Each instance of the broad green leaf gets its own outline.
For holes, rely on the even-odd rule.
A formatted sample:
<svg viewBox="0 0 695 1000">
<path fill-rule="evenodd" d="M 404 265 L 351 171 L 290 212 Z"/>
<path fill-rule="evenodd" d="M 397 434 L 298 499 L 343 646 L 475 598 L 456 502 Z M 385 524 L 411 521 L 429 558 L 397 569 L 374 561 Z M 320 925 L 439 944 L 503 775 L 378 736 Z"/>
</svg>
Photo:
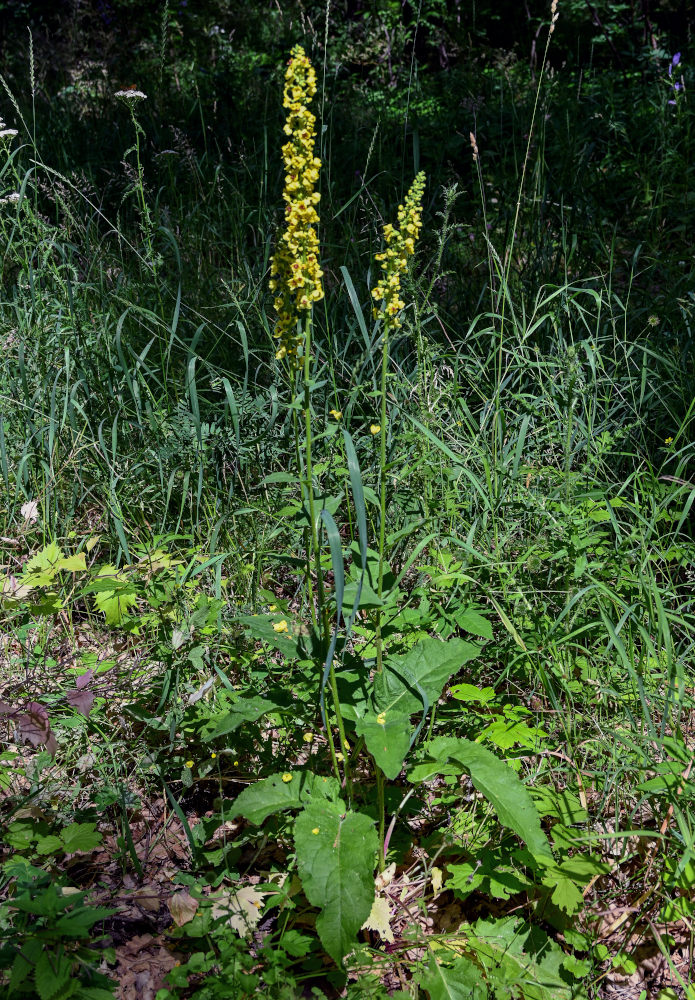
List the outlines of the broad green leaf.
<svg viewBox="0 0 695 1000">
<path fill-rule="evenodd" d="M 206 742 L 235 731 L 242 723 L 254 721 L 279 707 L 276 703 L 258 696 L 241 700 L 233 705 L 229 706 L 225 715 L 218 724 L 213 731 L 203 737 Z"/>
<path fill-rule="evenodd" d="M 78 572 L 79 571 L 86 571 L 86 560 L 84 551 L 80 553 L 66 557 L 60 560 L 57 565 L 57 568 L 62 571 Z"/>
<path fill-rule="evenodd" d="M 451 687 L 451 696 L 457 700 L 464 702 L 478 702 L 484 705 L 495 699 L 496 694 L 494 688 L 489 686 L 482 689 L 474 685 L 466 683 L 461 683 Z"/>
<path fill-rule="evenodd" d="M 512 769 L 485 747 L 468 740 L 449 737 L 440 737 L 427 744 L 427 752 L 435 761 L 443 763 L 452 760 L 461 765 L 469 774 L 474 787 L 483 794 L 493 807 L 501 824 L 512 830 L 522 839 L 533 854 L 552 858 L 552 853 L 546 836 L 541 828 L 539 816 L 529 791 Z"/>
<path fill-rule="evenodd" d="M 252 638 L 265 643 L 280 651 L 287 659 L 295 659 L 303 655 L 303 647 L 310 645 L 310 636 L 304 633 L 304 627 L 298 623 L 290 616 L 277 612 L 272 614 L 265 614 L 238 616 L 233 620 L 243 626 L 245 632 Z"/>
<path fill-rule="evenodd" d="M 342 806 L 336 803 L 315 801 L 309 804 L 295 821 L 295 847 L 299 872 L 305 894 L 311 904 L 322 909 L 316 921 L 317 932 L 327 953 L 340 965 L 345 955 L 355 946 L 357 933 L 370 914 L 375 895 L 374 870 L 378 845 L 378 839 L 372 819 L 363 814 L 342 811 Z"/>
<path fill-rule="evenodd" d="M 73 823 L 61 830 L 60 837 L 66 854 L 91 851 L 102 842 L 102 834 L 96 830 L 96 824 L 91 822 Z"/>
<path fill-rule="evenodd" d="M 367 748 L 387 778 L 392 781 L 397 777 L 410 747 L 410 740 L 412 732 L 408 714 L 388 711 L 378 714 L 370 712 L 356 722 L 356 735 L 364 737 Z"/>
<path fill-rule="evenodd" d="M 112 566 L 107 565 L 101 568 L 95 581 L 91 584 L 90 589 L 96 589 L 95 602 L 99 610 L 104 614 L 107 624 L 116 625 L 121 623 L 129 608 L 136 604 L 135 587 L 131 581 Z M 94 585 L 98 583 L 100 585 L 98 589 Z"/>
<path fill-rule="evenodd" d="M 54 854 L 62 850 L 63 846 L 60 838 L 54 835 L 39 836 L 36 845 L 36 852 L 40 855 L 45 855 Z"/>
<path fill-rule="evenodd" d="M 337 800 L 337 804 L 344 808 L 343 803 L 338 799 L 339 785 L 335 778 L 315 775 L 311 772 L 295 771 L 282 774 L 275 774 L 260 780 L 243 790 L 234 801 L 230 818 L 240 815 L 259 827 L 268 816 L 289 809 L 298 809 L 314 798 Z"/>
<path fill-rule="evenodd" d="M 471 609 L 466 609 L 454 615 L 456 623 L 463 629 L 473 635 L 489 640 L 493 640 L 493 632 L 491 623 L 487 619 L 477 612 Z"/>
<path fill-rule="evenodd" d="M 570 973 L 564 969 L 564 954 L 561 949 L 541 928 L 533 927 L 514 917 L 508 916 L 495 921 L 480 920 L 473 926 L 465 930 L 467 950 L 471 950 L 492 981 L 507 986 L 516 988 L 518 995 L 526 1000 L 580 1000 L 587 997 L 584 989 L 572 980 Z"/>
<path fill-rule="evenodd" d="M 431 702 L 437 701 L 448 679 L 465 664 L 479 655 L 480 649 L 477 645 L 458 638 L 450 639 L 446 643 L 431 637 L 421 641 L 403 656 L 389 657 L 381 673 L 377 674 L 374 683 L 375 699 L 378 709 L 387 712 L 396 711 L 409 715 L 422 709 L 422 699 L 407 678 L 411 678 L 420 685 Z"/>
<path fill-rule="evenodd" d="M 471 960 L 465 957 L 458 957 L 449 964 L 439 963 L 435 956 L 431 956 L 428 970 L 421 980 L 420 985 L 429 994 L 429 1000 L 486 1000 L 488 992 L 479 970 Z"/>
</svg>

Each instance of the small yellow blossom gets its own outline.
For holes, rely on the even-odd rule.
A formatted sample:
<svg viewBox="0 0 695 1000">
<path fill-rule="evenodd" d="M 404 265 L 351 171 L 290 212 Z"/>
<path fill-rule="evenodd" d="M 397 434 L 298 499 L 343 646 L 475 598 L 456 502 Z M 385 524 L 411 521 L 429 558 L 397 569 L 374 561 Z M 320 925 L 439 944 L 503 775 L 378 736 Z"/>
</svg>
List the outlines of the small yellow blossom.
<svg viewBox="0 0 695 1000">
<path fill-rule="evenodd" d="M 309 732 L 305 732 L 303 735 L 303 741 L 306 743 L 310 743 L 313 741 L 314 737 L 313 733 Z"/>
<path fill-rule="evenodd" d="M 668 445 L 672 444 L 674 439 L 672 439 L 674 438 L 670 436 L 666 438 L 665 439 L 665 444 Z"/>
<path fill-rule="evenodd" d="M 376 720 L 379 725 L 385 726 L 386 718 L 386 714 L 383 712 L 377 715 L 377 719 Z"/>
<path fill-rule="evenodd" d="M 378 424 L 371 424 L 369 429 L 371 434 L 374 435 L 378 434 L 381 430 L 381 426 Z"/>
<path fill-rule="evenodd" d="M 415 243 L 419 236 L 422 225 L 421 207 L 425 184 L 425 174 L 421 172 L 416 176 L 403 204 L 399 206 L 397 216 L 399 229 L 387 223 L 383 230 L 386 247 L 385 251 L 375 255 L 375 260 L 380 263 L 383 274 L 377 285 L 372 291 L 372 295 L 376 302 L 384 302 L 381 311 L 376 306 L 373 311 L 374 317 L 382 316 L 387 332 L 400 328 L 399 314 L 405 304 L 400 297 L 400 279 L 407 266 L 407 258 L 414 254 Z"/>
<path fill-rule="evenodd" d="M 211 759 L 213 759 L 213 760 L 217 758 L 217 754 L 214 752 L 212 752 L 211 755 Z"/>
<path fill-rule="evenodd" d="M 312 829 L 312 834 L 314 835 L 318 835 L 320 831 L 320 828 L 316 827 Z"/>
<path fill-rule="evenodd" d="M 339 762 L 343 762 L 344 758 L 343 754 L 341 752 L 337 752 L 339 753 L 336 753 L 336 760 Z"/>
<path fill-rule="evenodd" d="M 239 762 L 240 761 L 236 760 L 233 762 L 233 766 L 237 767 L 239 766 Z"/>
<path fill-rule="evenodd" d="M 287 622 L 284 619 L 279 622 L 273 624 L 273 628 L 276 633 L 286 633 L 289 631 Z"/>
<path fill-rule="evenodd" d="M 336 421 L 339 421 L 342 417 L 342 411 L 334 409 L 329 410 L 329 415 L 333 417 Z"/>
<path fill-rule="evenodd" d="M 350 745 L 347 739 L 345 739 L 344 742 L 344 748 L 349 751 L 350 749 Z"/>
<path fill-rule="evenodd" d="M 194 762 L 193 760 L 189 760 L 185 762 L 185 767 L 189 769 L 190 769 L 194 766 Z"/>
<path fill-rule="evenodd" d="M 324 295 L 321 281 L 323 273 L 319 265 L 319 245 L 315 227 L 320 222 L 316 208 L 321 196 L 315 189 L 318 182 L 321 162 L 314 154 L 316 118 L 307 108 L 316 92 L 316 74 L 302 47 L 297 44 L 292 50 L 285 77 L 283 108 L 288 112 L 284 132 L 288 139 L 282 150 L 285 170 L 285 230 L 279 241 L 271 261 L 270 289 L 275 295 L 274 306 L 278 315 L 274 336 L 280 342 L 275 356 L 279 359 L 287 358 L 293 367 L 297 364 L 298 351 L 303 339 L 301 320 Z"/>
<path fill-rule="evenodd" d="M 269 606 L 269 612 L 273 612 L 277 610 L 277 605 L 275 604 L 273 604 Z"/>
<path fill-rule="evenodd" d="M 287 772 L 282 775 L 282 780 L 284 783 L 288 783 L 292 781 L 293 780 L 293 776 L 291 773 Z"/>
</svg>

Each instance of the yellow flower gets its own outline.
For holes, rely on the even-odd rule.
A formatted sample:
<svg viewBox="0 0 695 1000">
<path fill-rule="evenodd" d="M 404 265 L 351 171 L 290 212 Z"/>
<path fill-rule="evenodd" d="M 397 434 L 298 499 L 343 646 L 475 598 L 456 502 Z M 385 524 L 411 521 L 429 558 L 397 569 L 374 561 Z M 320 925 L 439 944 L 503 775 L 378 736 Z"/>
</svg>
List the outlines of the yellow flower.
<svg viewBox="0 0 695 1000">
<path fill-rule="evenodd" d="M 211 755 L 211 759 L 213 759 L 213 760 L 217 758 L 217 754 L 214 752 L 212 752 Z"/>
<path fill-rule="evenodd" d="M 333 417 L 336 421 L 340 420 L 342 417 L 342 411 L 336 410 L 337 409 L 332 409 L 329 411 L 329 415 Z"/>
<path fill-rule="evenodd" d="M 379 725 L 385 726 L 386 718 L 386 714 L 383 712 L 378 715 L 376 720 Z"/>
<path fill-rule="evenodd" d="M 667 445 L 669 445 L 673 443 L 673 437 L 670 436 L 666 438 L 664 443 Z"/>
<path fill-rule="evenodd" d="M 269 606 L 269 612 L 273 612 L 277 610 L 277 605 L 275 604 L 273 604 Z"/>
<path fill-rule="evenodd" d="M 336 760 L 341 763 L 344 759 L 343 753 L 339 752 L 337 753 L 336 754 Z"/>
<path fill-rule="evenodd" d="M 378 434 L 381 430 L 381 426 L 378 424 L 371 424 L 369 429 L 371 434 L 374 435 Z"/>
<path fill-rule="evenodd" d="M 305 732 L 303 735 L 303 741 L 306 743 L 310 743 L 314 740 L 314 735 L 310 732 Z"/>
<path fill-rule="evenodd" d="M 185 762 L 185 767 L 189 769 L 190 769 L 194 766 L 194 762 L 193 760 L 189 760 Z"/>
<path fill-rule="evenodd" d="M 317 827 L 316 827 L 312 829 L 312 834 L 314 835 L 318 835 L 320 831 L 321 830 Z"/>
<path fill-rule="evenodd" d="M 349 751 L 350 749 L 350 745 L 347 739 L 345 739 L 344 742 L 344 748 Z"/>
<path fill-rule="evenodd" d="M 378 302 L 384 302 L 381 312 L 387 331 L 398 329 L 400 325 L 399 314 L 405 304 L 400 297 L 400 278 L 407 266 L 407 257 L 414 255 L 415 243 L 419 236 L 422 225 L 421 214 L 421 205 L 425 184 L 425 175 L 421 171 L 414 180 L 405 200 L 405 204 L 398 207 L 397 219 L 399 228 L 387 223 L 383 230 L 386 247 L 384 252 L 375 255 L 375 259 L 380 263 L 383 274 L 377 285 L 372 291 L 372 297 Z M 372 311 L 376 319 L 380 314 L 380 310 L 376 308 Z"/>
<path fill-rule="evenodd" d="M 239 765 L 239 761 L 237 760 L 235 760 L 233 764 L 233 766 L 238 767 Z"/>
<path fill-rule="evenodd" d="M 285 230 L 279 241 L 271 261 L 270 290 L 275 293 L 274 306 L 278 315 L 274 335 L 279 342 L 276 358 L 287 358 L 293 367 L 297 364 L 298 350 L 303 341 L 300 320 L 324 294 L 321 281 L 323 274 L 318 263 L 319 245 L 315 227 L 320 222 L 316 207 L 321 196 L 314 189 L 318 181 L 321 162 L 314 154 L 316 118 L 307 108 L 316 92 L 316 74 L 302 47 L 297 45 L 292 50 L 285 77 L 283 107 L 288 111 L 283 133 L 290 137 L 282 149 L 285 172 L 285 184 L 283 196 L 285 203 Z"/>
<path fill-rule="evenodd" d="M 284 783 L 288 783 L 292 781 L 293 780 L 293 776 L 291 773 L 287 772 L 282 775 L 282 780 Z"/>
<path fill-rule="evenodd" d="M 286 633 L 289 631 L 287 622 L 284 619 L 279 622 L 273 624 L 273 628 L 276 633 Z"/>
</svg>

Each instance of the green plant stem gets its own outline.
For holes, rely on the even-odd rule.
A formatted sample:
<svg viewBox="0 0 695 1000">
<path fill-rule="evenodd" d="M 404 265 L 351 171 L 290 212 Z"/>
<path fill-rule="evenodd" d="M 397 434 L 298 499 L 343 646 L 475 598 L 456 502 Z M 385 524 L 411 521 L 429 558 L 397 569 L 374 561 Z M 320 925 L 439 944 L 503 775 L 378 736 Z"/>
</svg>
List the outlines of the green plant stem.
<svg viewBox="0 0 695 1000">
<path fill-rule="evenodd" d="M 322 658 L 328 652 L 330 632 L 319 546 L 319 540 L 313 484 L 310 381 L 311 377 L 311 346 L 312 322 L 310 316 L 305 323 L 303 342 L 304 346 L 303 372 L 304 380 L 304 401 L 306 480 L 306 490 L 310 521 L 310 535 L 313 552 L 317 582 L 317 595 L 318 607 L 316 615 L 312 614 L 314 620 L 320 617 Z M 351 791 L 351 782 L 348 758 L 346 752 L 347 741 L 340 706 L 334 665 L 331 661 L 329 676 L 332 697 L 344 760 L 345 786 Z M 327 726 L 329 743 L 334 771 L 340 782 L 340 774 L 332 734 Z M 310 562 L 309 556 L 307 560 L 308 566 Z"/>
<path fill-rule="evenodd" d="M 380 457 L 379 480 L 380 504 L 378 580 L 377 595 L 381 599 L 383 591 L 386 503 L 386 380 L 388 360 L 388 327 L 385 323 L 382 344 L 382 358 L 380 392 L 381 398 L 380 421 Z M 377 673 L 381 673 L 383 666 L 383 657 L 381 627 L 381 608 L 377 608 L 376 615 L 375 643 L 376 647 L 376 667 Z"/>
<path fill-rule="evenodd" d="M 381 768 L 376 765 L 376 777 L 378 804 L 379 828 L 378 832 L 379 838 L 378 865 L 379 872 L 383 872 L 385 865 L 385 855 L 384 851 L 385 835 L 385 780 Z"/>
</svg>

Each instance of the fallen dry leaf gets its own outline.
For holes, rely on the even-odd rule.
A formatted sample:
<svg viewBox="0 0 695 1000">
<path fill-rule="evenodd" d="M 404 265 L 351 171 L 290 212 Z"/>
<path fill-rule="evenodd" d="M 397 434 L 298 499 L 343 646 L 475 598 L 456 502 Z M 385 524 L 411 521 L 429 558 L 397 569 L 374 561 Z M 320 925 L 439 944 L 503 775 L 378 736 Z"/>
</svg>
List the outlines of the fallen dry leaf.
<svg viewBox="0 0 695 1000">
<path fill-rule="evenodd" d="M 191 896 L 187 890 L 183 890 L 174 894 L 168 901 L 168 907 L 175 924 L 180 927 L 192 920 L 199 906 L 199 902 Z"/>
</svg>

